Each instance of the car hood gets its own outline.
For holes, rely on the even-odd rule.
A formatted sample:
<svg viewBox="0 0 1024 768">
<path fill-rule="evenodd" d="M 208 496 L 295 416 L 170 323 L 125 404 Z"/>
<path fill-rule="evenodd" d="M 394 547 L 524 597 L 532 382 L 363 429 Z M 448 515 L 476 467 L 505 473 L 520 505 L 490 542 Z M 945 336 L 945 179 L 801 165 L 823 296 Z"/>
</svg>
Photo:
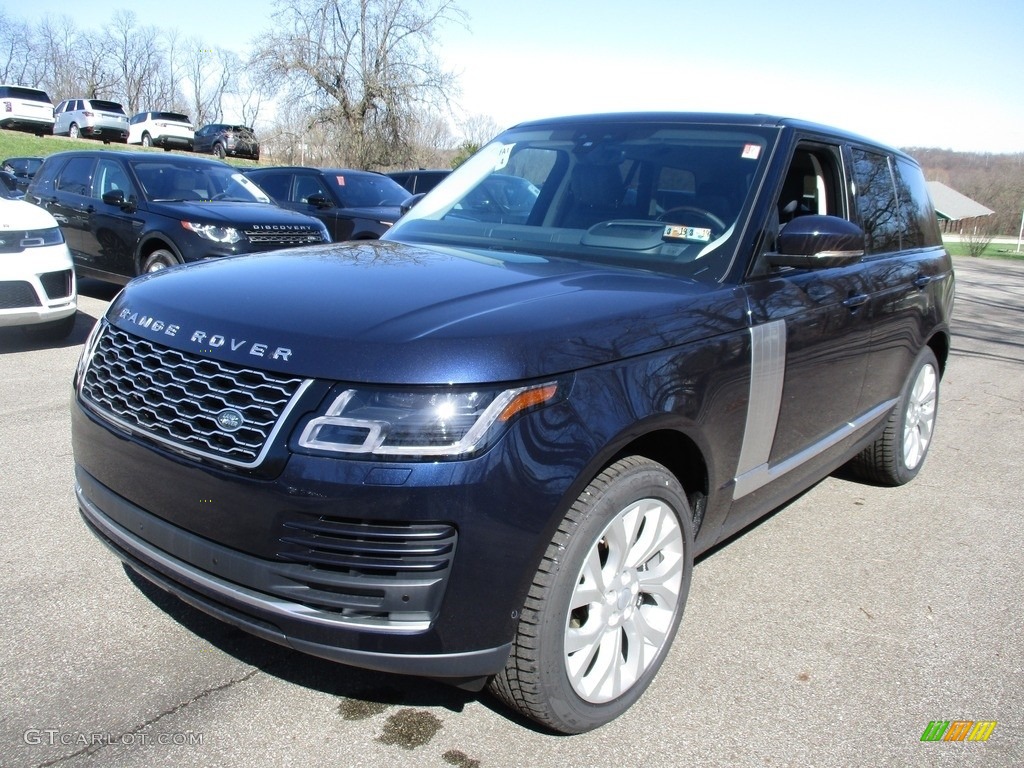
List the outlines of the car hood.
<svg viewBox="0 0 1024 768">
<path fill-rule="evenodd" d="M 465 251 L 375 241 L 295 249 L 192 264 L 140 277 L 130 283 L 112 304 L 106 317 L 120 328 L 177 349 L 242 365 L 304 376 L 363 383 L 428 384 L 506 382 L 548 376 L 645 353 L 744 325 L 743 303 L 735 289 L 704 285 L 678 277 L 528 256 Z"/>
<path fill-rule="evenodd" d="M 271 204 L 254 202 L 203 201 L 159 201 L 146 203 L 149 211 L 175 219 L 192 220 L 236 227 L 244 227 L 251 224 L 280 224 L 303 225 L 313 229 L 320 229 L 320 224 L 312 217 Z"/>
</svg>

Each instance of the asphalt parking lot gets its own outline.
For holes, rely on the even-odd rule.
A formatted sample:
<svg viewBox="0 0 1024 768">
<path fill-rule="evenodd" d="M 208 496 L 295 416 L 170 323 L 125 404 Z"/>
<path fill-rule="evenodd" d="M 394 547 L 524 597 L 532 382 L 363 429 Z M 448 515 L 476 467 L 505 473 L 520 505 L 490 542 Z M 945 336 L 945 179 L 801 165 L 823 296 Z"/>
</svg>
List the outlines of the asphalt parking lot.
<svg viewBox="0 0 1024 768">
<path fill-rule="evenodd" d="M 679 638 L 652 688 L 625 716 L 596 732 L 570 737 L 549 735 L 515 718 L 486 695 L 473 696 L 434 683 L 335 666 L 258 640 L 205 616 L 131 577 L 80 521 L 74 501 L 68 411 L 71 378 L 81 344 L 114 290 L 88 282 L 74 336 L 61 346 L 30 346 L 11 333 L 0 336 L 0 453 L 2 459 L 0 563 L 0 764 L 7 766 L 289 766 L 682 766 L 1024 766 L 1024 516 L 1021 512 L 1021 452 L 1024 429 L 1024 264 L 959 259 L 954 348 L 942 387 L 937 435 L 928 462 L 914 483 L 899 489 L 876 488 L 834 476 L 698 562 Z M 932 721 L 996 721 L 987 742 L 923 742 L 920 737 Z"/>
</svg>

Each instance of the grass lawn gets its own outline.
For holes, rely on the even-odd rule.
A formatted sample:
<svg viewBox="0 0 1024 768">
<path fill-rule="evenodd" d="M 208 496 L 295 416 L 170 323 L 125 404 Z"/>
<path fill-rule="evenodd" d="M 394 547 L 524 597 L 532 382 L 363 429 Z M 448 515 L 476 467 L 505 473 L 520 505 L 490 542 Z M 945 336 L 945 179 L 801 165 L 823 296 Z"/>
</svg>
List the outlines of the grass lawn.
<svg viewBox="0 0 1024 768">
<path fill-rule="evenodd" d="M 1024 248 L 1019 254 L 1016 250 L 1016 244 L 1000 243 L 990 243 L 979 258 L 992 259 L 1024 260 Z M 946 242 L 945 245 L 950 254 L 954 256 L 965 257 L 970 257 L 966 244 L 958 242 Z"/>
<path fill-rule="evenodd" d="M 0 130 L 0 159 L 19 156 L 38 156 L 43 157 L 56 152 L 77 149 L 106 149 L 164 153 L 162 148 L 144 148 L 139 145 L 129 145 L 117 143 L 105 144 L 101 141 L 92 139 L 72 139 L 65 137 L 48 135 L 44 137 L 38 137 L 32 134 L 7 130 Z M 238 160 L 230 158 L 226 160 L 229 164 L 244 167 L 255 166 L 259 164 L 248 160 Z M 200 157 L 216 159 L 214 155 L 196 155 Z M 175 150 L 174 153 L 192 154 Z"/>
</svg>

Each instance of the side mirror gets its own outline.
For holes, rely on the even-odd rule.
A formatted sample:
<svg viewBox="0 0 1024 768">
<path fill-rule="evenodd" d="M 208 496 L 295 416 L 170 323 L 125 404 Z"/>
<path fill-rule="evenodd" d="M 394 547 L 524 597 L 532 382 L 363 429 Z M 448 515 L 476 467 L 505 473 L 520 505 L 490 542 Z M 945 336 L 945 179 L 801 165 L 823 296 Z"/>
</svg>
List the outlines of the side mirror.
<svg viewBox="0 0 1024 768">
<path fill-rule="evenodd" d="M 401 203 L 400 210 L 402 215 L 406 214 L 410 210 L 424 197 L 426 193 L 419 193 L 414 195 L 413 195 Z"/>
<path fill-rule="evenodd" d="M 317 208 L 321 208 L 321 209 L 334 207 L 334 203 L 322 195 L 313 195 L 307 198 L 307 202 Z"/>
<path fill-rule="evenodd" d="M 123 190 L 110 190 L 102 195 L 102 199 L 105 204 L 117 206 L 126 211 L 131 211 L 135 209 L 135 201 L 134 197 L 125 198 L 125 194 Z"/>
<path fill-rule="evenodd" d="M 848 220 L 833 216 L 819 215 L 799 216 L 787 223 L 779 234 L 777 244 L 778 252 L 767 254 L 768 263 L 775 267 L 818 268 L 838 267 L 854 263 L 863 257 L 865 249 L 865 235 L 861 228 Z"/>
</svg>

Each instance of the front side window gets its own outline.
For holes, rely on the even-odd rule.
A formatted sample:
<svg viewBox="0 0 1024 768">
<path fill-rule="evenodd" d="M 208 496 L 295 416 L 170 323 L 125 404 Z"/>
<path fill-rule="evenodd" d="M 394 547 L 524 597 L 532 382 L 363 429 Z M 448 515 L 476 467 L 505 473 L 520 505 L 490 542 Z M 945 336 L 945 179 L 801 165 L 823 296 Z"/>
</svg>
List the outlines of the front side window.
<svg viewBox="0 0 1024 768">
<path fill-rule="evenodd" d="M 93 190 L 93 196 L 102 199 L 104 194 L 114 191 L 122 191 L 124 201 L 132 198 L 136 194 L 127 174 L 120 163 L 105 159 L 101 159 L 98 163 L 95 175 L 95 182 Z"/>
<path fill-rule="evenodd" d="M 779 129 L 761 126 L 600 120 L 574 120 L 521 126 L 506 132 L 457 169 L 385 234 L 384 239 L 414 242 L 457 244 L 485 251 L 599 262 L 719 280 L 729 271 L 756 187 Z"/>
</svg>

